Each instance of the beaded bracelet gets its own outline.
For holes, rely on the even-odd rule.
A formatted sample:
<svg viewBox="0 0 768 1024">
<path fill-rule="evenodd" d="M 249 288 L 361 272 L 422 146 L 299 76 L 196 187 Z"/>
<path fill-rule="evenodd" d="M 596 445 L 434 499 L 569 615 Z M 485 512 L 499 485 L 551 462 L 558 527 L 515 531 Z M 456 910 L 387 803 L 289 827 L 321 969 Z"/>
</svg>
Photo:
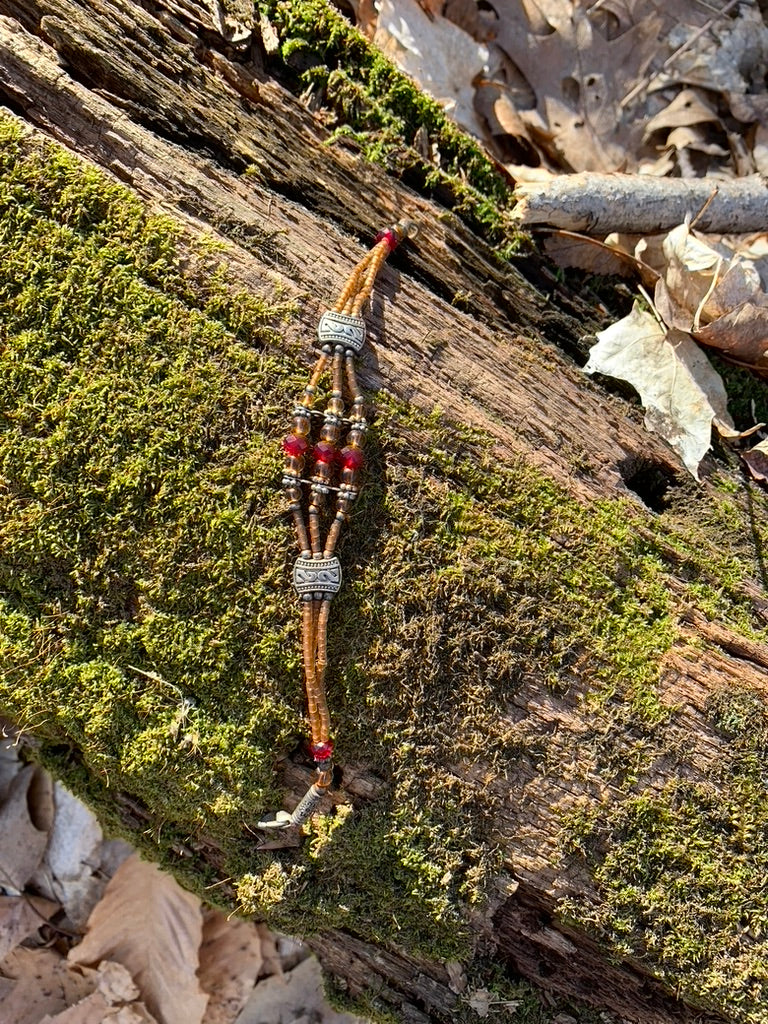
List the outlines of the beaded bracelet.
<svg viewBox="0 0 768 1024">
<path fill-rule="evenodd" d="M 311 740 L 310 749 L 318 775 L 291 815 L 284 811 L 258 823 L 260 829 L 280 829 L 302 824 L 309 818 L 332 782 L 334 765 L 330 718 L 324 686 L 327 666 L 327 631 L 332 597 L 341 589 L 342 569 L 335 551 L 341 531 L 360 490 L 359 478 L 364 462 L 362 447 L 367 429 L 363 396 L 356 376 L 355 359 L 365 343 L 366 325 L 361 313 L 370 296 L 377 275 L 388 255 L 406 238 L 415 236 L 416 227 L 411 221 L 403 220 L 378 234 L 373 247 L 353 270 L 334 308 L 321 316 L 318 328 L 320 354 L 302 396 L 293 413 L 292 431 L 284 440 L 285 465 L 282 483 L 288 499 L 300 552 L 293 569 L 293 582 L 302 611 L 302 646 L 305 688 Z M 313 408 L 320 381 L 329 370 L 332 387 L 323 413 Z M 311 442 L 313 419 L 320 421 L 318 440 Z M 349 416 L 345 417 L 345 389 L 350 399 Z M 330 516 L 330 522 L 323 542 L 323 524 Z M 344 448 L 338 447 L 345 428 L 347 432 Z M 313 474 L 307 479 L 301 475 L 311 465 Z M 335 509 L 330 507 L 329 495 L 335 494 Z"/>
</svg>

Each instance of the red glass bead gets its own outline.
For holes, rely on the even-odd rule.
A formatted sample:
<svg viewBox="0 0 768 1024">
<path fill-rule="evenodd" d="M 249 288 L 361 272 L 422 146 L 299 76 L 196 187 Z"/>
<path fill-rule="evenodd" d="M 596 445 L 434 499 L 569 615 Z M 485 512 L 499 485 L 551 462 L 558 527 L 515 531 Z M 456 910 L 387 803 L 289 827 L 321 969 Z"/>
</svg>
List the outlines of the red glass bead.
<svg viewBox="0 0 768 1024">
<path fill-rule="evenodd" d="M 283 449 L 287 456 L 301 457 L 307 452 L 308 444 L 306 438 L 293 434 L 286 436 L 283 442 Z"/>
<path fill-rule="evenodd" d="M 383 240 L 386 240 L 390 253 L 398 246 L 400 240 L 394 230 L 389 228 L 379 232 L 375 238 L 375 242 L 378 243 Z"/>
<path fill-rule="evenodd" d="M 325 464 L 330 464 L 337 460 L 337 451 L 333 444 L 323 441 L 319 441 L 314 448 L 314 456 L 316 461 Z"/>
<path fill-rule="evenodd" d="M 322 762 L 332 758 L 334 747 L 333 741 L 327 741 L 316 744 L 310 746 L 310 752 L 315 762 Z"/>
<path fill-rule="evenodd" d="M 357 470 L 364 466 L 365 458 L 361 449 L 357 447 L 345 447 L 340 454 L 341 465 L 346 469 Z"/>
</svg>

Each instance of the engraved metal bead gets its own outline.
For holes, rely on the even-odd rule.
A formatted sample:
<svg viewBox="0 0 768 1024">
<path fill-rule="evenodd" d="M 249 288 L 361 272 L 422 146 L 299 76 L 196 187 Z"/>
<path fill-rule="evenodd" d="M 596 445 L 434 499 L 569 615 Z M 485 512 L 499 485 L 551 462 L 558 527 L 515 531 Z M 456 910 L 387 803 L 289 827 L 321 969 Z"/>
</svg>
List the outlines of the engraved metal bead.
<svg viewBox="0 0 768 1024">
<path fill-rule="evenodd" d="M 300 556 L 295 562 L 293 572 L 293 584 L 297 594 L 302 595 L 308 593 L 333 595 L 339 591 L 342 577 L 341 566 L 338 558 L 334 556 L 321 559 L 305 558 Z"/>
<path fill-rule="evenodd" d="M 318 328 L 318 337 L 321 345 L 333 344 L 338 352 L 350 349 L 355 352 L 359 352 L 365 342 L 366 334 L 365 322 L 362 318 L 332 311 L 328 311 L 322 315 Z"/>
</svg>

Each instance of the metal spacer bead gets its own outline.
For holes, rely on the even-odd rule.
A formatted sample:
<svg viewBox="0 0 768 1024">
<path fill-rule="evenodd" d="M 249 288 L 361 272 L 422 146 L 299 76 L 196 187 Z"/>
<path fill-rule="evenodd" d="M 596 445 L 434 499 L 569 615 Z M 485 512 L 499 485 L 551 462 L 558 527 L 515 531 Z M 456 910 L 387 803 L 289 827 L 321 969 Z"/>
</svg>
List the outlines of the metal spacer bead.
<svg viewBox="0 0 768 1024">
<path fill-rule="evenodd" d="M 321 559 L 305 558 L 300 556 L 295 562 L 293 572 L 293 584 L 299 596 L 309 593 L 316 594 L 334 594 L 339 591 L 342 579 L 341 564 L 336 556 Z"/>
<path fill-rule="evenodd" d="M 344 352 L 349 349 L 356 353 L 361 350 L 366 338 L 366 327 L 365 322 L 362 318 L 332 311 L 328 311 L 321 316 L 318 328 L 318 337 L 321 344 L 332 344 L 336 346 L 336 351 Z"/>
</svg>

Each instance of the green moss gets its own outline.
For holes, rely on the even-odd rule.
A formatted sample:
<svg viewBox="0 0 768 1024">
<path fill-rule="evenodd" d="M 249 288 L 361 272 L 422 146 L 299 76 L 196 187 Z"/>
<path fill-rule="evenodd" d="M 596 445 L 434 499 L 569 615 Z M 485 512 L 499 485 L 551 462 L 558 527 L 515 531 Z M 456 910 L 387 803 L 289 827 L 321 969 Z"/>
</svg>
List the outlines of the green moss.
<svg viewBox="0 0 768 1024">
<path fill-rule="evenodd" d="M 744 368 L 723 360 L 713 351 L 709 349 L 709 357 L 715 368 L 723 379 L 728 396 L 729 410 L 738 428 L 744 430 L 750 429 L 757 422 L 768 422 L 768 392 L 765 385 L 764 379 Z"/>
<path fill-rule="evenodd" d="M 582 925 L 591 912 L 591 922 L 603 939 L 608 936 L 616 952 L 654 965 L 654 971 L 684 997 L 703 1007 L 728 1012 L 729 1019 L 759 1024 L 766 1022 L 765 993 L 768 982 L 768 935 L 765 930 L 766 905 L 764 881 L 768 855 L 764 784 L 739 772 L 729 788 L 722 781 L 716 792 L 702 785 L 677 783 L 658 796 L 633 796 L 617 806 L 590 808 L 569 821 L 568 848 L 587 858 L 598 884 L 601 902 L 590 909 L 573 902 L 570 907 Z"/>
<path fill-rule="evenodd" d="M 0 414 L 0 710 L 36 736 L 39 758 L 94 804 L 108 827 L 128 832 L 192 886 L 296 934 L 345 926 L 367 939 L 446 959 L 471 960 L 467 908 L 480 903 L 515 842 L 496 828 L 510 775 L 521 767 L 545 773 L 588 772 L 628 794 L 606 826 L 625 841 L 610 862 L 593 853 L 594 807 L 571 833 L 571 847 L 587 850 L 606 897 L 590 918 L 621 948 L 647 949 L 647 959 L 691 993 L 726 998 L 713 976 L 714 938 L 682 974 L 687 930 L 660 943 L 637 894 L 616 913 L 612 890 L 639 886 L 625 860 L 648 815 L 665 853 L 674 828 L 693 830 L 698 807 L 700 856 L 709 842 L 730 903 L 719 912 L 723 942 L 742 948 L 735 920 L 735 876 L 717 805 L 682 789 L 652 810 L 632 791 L 657 756 L 668 755 L 675 710 L 659 699 L 656 685 L 662 659 L 677 635 L 667 582 L 671 564 L 696 602 L 719 575 L 722 607 L 737 622 L 750 613 L 741 585 L 760 561 L 754 537 L 737 536 L 748 512 L 728 494 L 686 518 L 678 508 L 657 518 L 651 531 L 637 506 L 619 500 L 583 506 L 524 462 L 499 463 L 489 439 L 379 394 L 365 490 L 341 548 L 346 584 L 333 609 L 329 690 L 341 765 L 358 763 L 382 780 L 378 799 L 309 825 L 303 847 L 276 851 L 259 849 L 250 825 L 282 800 L 277 759 L 293 750 L 304 729 L 296 615 L 287 575 L 294 546 L 279 493 L 279 439 L 305 374 L 278 342 L 277 325 L 286 312 L 273 296 L 249 297 L 230 289 L 217 246 L 190 247 L 170 221 L 150 215 L 130 193 L 49 146 L 38 146 L 6 118 L 0 121 L 0 359 L 5 386 Z M 549 735 L 519 728 L 517 696 L 529 681 L 547 683 L 553 698 L 586 699 L 595 733 L 572 735 L 554 754 Z M 733 748 L 730 771 L 756 808 L 758 751 Z M 713 729 L 726 730 L 754 713 L 748 704 L 712 711 Z M 745 1006 L 752 997 L 741 966 L 733 986 Z M 744 850 L 761 850 L 760 835 L 743 825 Z M 691 902 L 709 874 L 679 889 Z M 725 528 L 734 532 L 733 550 L 723 549 Z"/>
<path fill-rule="evenodd" d="M 367 158 L 383 165 L 442 202 L 499 249 L 501 257 L 513 255 L 525 242 L 506 216 L 512 200 L 509 183 L 479 145 L 447 118 L 439 104 L 425 94 L 374 47 L 326 0 L 260 0 L 259 9 L 269 19 L 280 40 L 280 71 L 297 91 L 308 90 L 321 99 L 324 111 L 337 135 L 353 139 Z M 415 133 L 425 133 L 436 156 L 434 163 L 425 161 L 414 148 Z"/>
</svg>

